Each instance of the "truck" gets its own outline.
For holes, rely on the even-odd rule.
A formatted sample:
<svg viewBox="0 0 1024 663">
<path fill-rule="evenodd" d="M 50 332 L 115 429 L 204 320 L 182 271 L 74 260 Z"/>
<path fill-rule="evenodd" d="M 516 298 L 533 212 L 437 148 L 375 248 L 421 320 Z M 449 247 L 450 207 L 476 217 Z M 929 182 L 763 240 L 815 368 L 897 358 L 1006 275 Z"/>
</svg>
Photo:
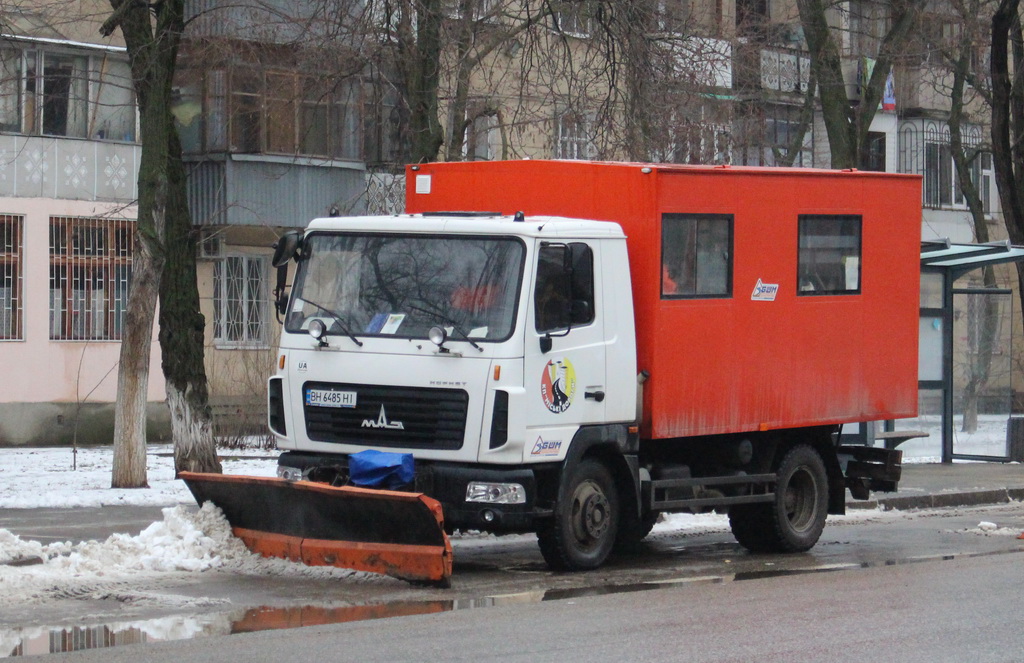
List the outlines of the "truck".
<svg viewBox="0 0 1024 663">
<path fill-rule="evenodd" d="M 450 573 L 450 545 L 444 531 L 535 532 L 544 561 L 556 571 L 599 568 L 614 552 L 636 548 L 664 512 L 725 511 L 738 544 L 754 552 L 801 552 L 816 545 L 829 514 L 843 514 L 848 490 L 855 499 L 898 488 L 902 452 L 849 441 L 843 425 L 916 416 L 921 182 L 918 176 L 878 172 L 569 161 L 523 161 L 414 164 L 406 169 L 406 214 L 315 219 L 305 231 L 282 236 L 273 260 L 279 270 L 277 307 L 283 321 L 276 373 L 268 381 L 269 426 L 281 451 L 276 479 L 227 482 L 214 501 L 229 504 L 253 543 L 265 527 L 262 551 L 285 556 L 280 540 L 336 540 L 337 548 L 324 563 L 337 563 L 339 549 L 397 553 L 387 564 L 357 566 L 409 578 L 410 551 L 448 558 L 448 566 L 417 577 L 444 582 Z M 353 487 L 353 463 L 376 452 L 405 475 L 384 488 Z M 289 497 L 261 501 L 253 495 L 274 481 Z M 310 508 L 308 493 L 335 490 L 329 507 Z M 280 510 L 284 528 L 266 524 Z M 285 287 L 291 261 L 296 263 L 290 288 Z M 311 508 L 326 525 L 311 526 Z"/>
</svg>

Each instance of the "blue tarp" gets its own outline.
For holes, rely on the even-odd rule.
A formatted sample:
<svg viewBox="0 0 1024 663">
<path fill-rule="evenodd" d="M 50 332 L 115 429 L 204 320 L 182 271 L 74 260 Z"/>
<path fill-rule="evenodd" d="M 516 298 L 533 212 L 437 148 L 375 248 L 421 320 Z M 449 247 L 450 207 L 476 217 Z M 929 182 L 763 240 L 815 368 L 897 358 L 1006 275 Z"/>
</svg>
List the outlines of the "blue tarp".
<svg viewBox="0 0 1024 663">
<path fill-rule="evenodd" d="M 373 450 L 368 450 L 349 455 L 349 474 L 351 482 L 356 486 L 395 489 L 412 483 L 414 478 L 414 459 L 412 454 L 405 454 L 385 452 Z"/>
</svg>

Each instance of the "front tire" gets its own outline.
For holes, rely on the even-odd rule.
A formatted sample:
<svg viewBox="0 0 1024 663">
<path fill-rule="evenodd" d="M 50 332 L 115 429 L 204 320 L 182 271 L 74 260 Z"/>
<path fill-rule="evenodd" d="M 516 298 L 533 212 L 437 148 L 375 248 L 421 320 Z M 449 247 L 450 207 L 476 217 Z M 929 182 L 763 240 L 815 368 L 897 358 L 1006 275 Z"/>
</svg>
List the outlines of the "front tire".
<svg viewBox="0 0 1024 663">
<path fill-rule="evenodd" d="M 588 458 L 580 462 L 571 472 L 561 489 L 553 518 L 538 530 L 538 540 L 541 552 L 549 567 L 554 570 L 588 570 L 597 568 L 605 562 L 614 546 L 621 516 L 621 502 L 611 474 L 607 467 L 596 459 Z"/>
</svg>

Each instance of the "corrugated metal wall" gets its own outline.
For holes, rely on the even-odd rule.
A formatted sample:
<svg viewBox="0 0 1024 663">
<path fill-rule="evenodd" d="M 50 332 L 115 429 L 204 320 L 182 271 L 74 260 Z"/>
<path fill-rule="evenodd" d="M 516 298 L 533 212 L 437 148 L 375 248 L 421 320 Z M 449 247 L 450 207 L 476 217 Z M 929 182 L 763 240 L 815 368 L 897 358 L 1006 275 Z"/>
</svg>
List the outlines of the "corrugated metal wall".
<svg viewBox="0 0 1024 663">
<path fill-rule="evenodd" d="M 197 225 L 248 225 L 303 228 L 311 218 L 328 215 L 333 207 L 343 214 L 360 214 L 366 211 L 366 189 L 365 172 L 358 165 L 309 165 L 273 158 L 235 157 L 219 161 L 207 160 L 189 163 L 188 194 L 193 223 Z"/>
</svg>

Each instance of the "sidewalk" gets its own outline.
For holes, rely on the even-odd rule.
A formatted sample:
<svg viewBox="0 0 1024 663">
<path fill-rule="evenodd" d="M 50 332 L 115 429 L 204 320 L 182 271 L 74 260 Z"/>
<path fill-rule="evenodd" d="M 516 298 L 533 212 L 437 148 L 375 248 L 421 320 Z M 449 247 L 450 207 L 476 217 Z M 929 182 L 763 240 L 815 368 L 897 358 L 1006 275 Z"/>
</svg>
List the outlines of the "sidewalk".
<svg viewBox="0 0 1024 663">
<path fill-rule="evenodd" d="M 847 507 L 853 509 L 871 509 L 880 507 L 886 510 L 898 510 L 996 504 L 1012 501 L 1024 501 L 1024 464 L 978 463 L 955 463 L 951 464 L 904 464 L 898 493 L 872 493 L 872 499 L 865 501 L 848 500 Z"/>
</svg>

